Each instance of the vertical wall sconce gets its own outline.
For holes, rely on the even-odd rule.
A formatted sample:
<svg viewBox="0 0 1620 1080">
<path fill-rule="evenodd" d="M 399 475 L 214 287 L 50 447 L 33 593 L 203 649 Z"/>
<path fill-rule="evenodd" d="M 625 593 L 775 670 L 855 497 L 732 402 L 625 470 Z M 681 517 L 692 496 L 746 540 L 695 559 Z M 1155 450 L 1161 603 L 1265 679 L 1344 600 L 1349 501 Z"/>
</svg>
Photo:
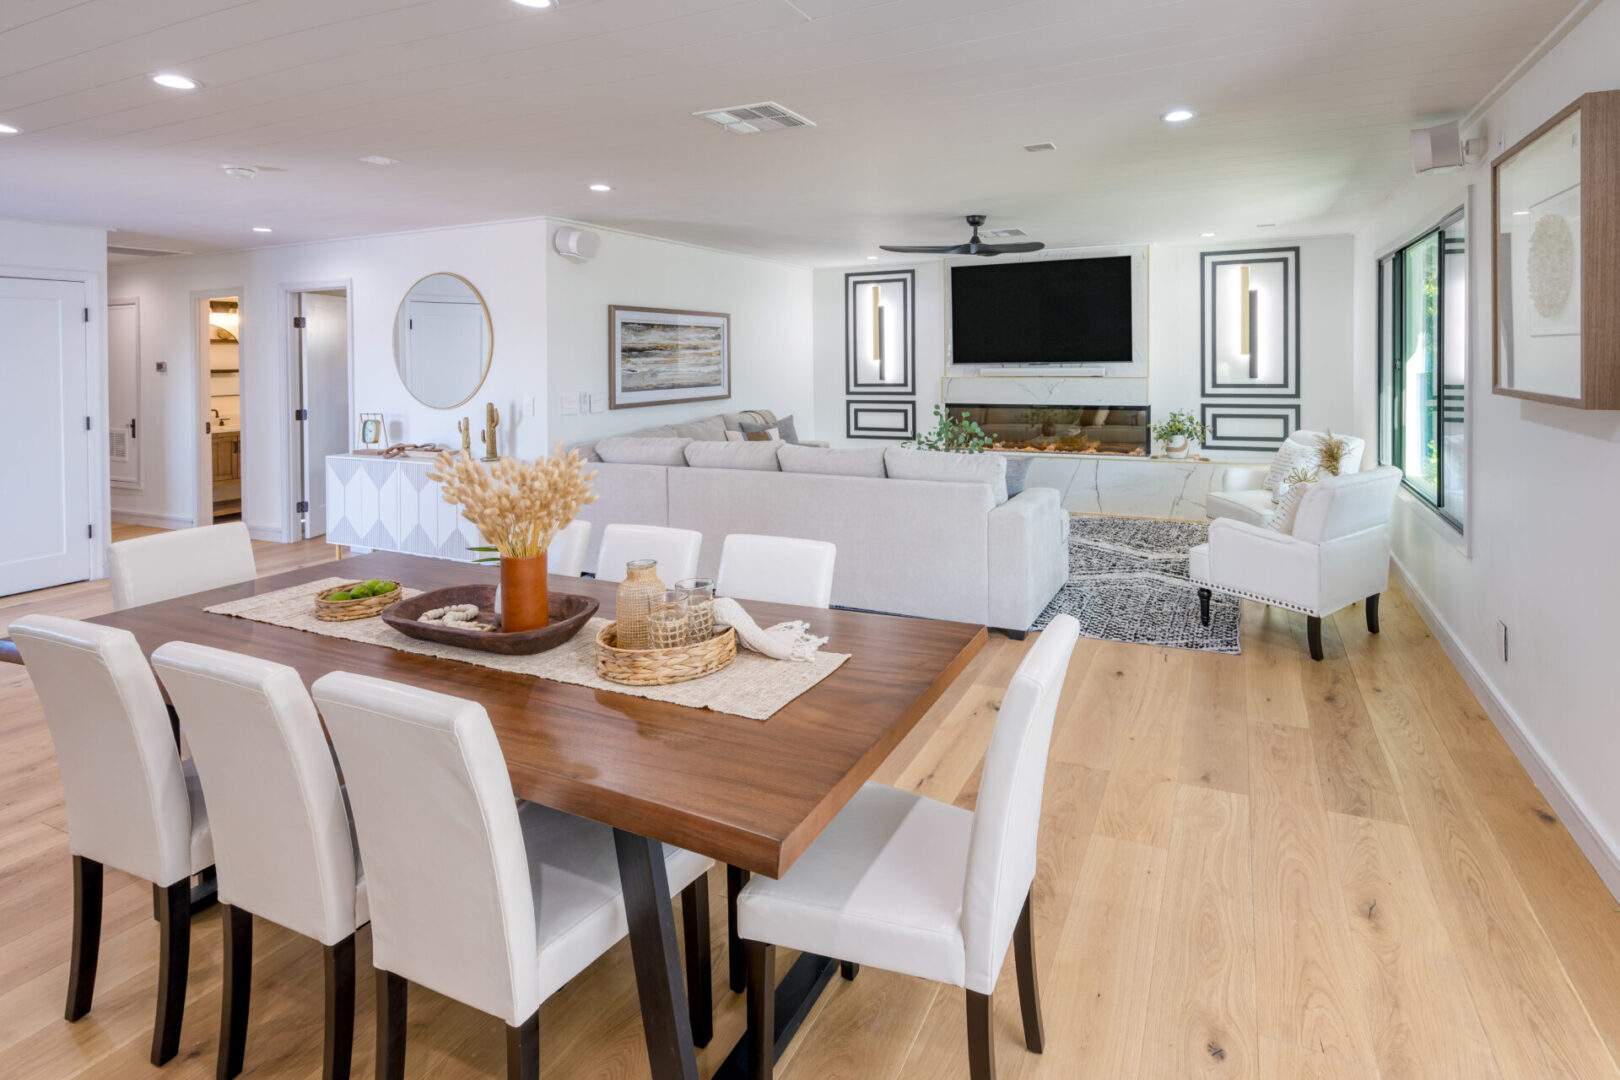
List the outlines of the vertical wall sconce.
<svg viewBox="0 0 1620 1080">
<path fill-rule="evenodd" d="M 1251 268 L 1244 264 L 1240 269 L 1240 294 L 1243 299 L 1240 317 L 1240 353 L 1247 358 L 1248 378 L 1259 379 L 1259 359 L 1255 332 L 1258 322 L 1258 288 L 1251 283 Z"/>
</svg>

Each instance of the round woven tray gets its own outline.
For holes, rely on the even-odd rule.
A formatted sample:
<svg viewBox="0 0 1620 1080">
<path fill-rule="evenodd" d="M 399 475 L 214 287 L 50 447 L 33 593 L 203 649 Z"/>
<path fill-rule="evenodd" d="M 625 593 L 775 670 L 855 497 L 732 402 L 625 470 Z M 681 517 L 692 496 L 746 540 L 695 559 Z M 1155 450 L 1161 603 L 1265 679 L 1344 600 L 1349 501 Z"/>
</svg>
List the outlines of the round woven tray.
<svg viewBox="0 0 1620 1080">
<path fill-rule="evenodd" d="M 328 586 L 315 594 L 316 618 L 322 621 L 350 621 L 379 615 L 382 611 L 402 598 L 402 591 L 398 582 L 391 582 L 396 587 L 383 595 L 340 601 L 331 601 L 324 598 L 335 592 L 343 591 L 363 583 L 357 580 L 340 586 Z"/>
<path fill-rule="evenodd" d="M 737 649 L 735 629 L 729 628 L 703 642 L 665 649 L 630 650 L 617 647 L 617 621 L 602 626 L 596 638 L 596 671 L 603 679 L 629 685 L 663 685 L 681 682 L 712 674 L 728 666 L 736 657 Z"/>
</svg>

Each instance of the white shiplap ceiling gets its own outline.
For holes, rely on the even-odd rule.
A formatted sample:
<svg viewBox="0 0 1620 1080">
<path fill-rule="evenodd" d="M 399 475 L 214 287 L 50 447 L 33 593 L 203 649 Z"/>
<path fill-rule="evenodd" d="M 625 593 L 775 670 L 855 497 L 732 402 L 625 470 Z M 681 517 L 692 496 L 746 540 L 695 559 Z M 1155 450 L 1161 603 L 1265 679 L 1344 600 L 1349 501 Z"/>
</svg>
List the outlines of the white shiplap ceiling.
<svg viewBox="0 0 1620 1080">
<path fill-rule="evenodd" d="M 0 140 L 0 216 L 115 227 L 112 244 L 201 251 L 552 214 L 813 265 L 859 262 L 880 243 L 945 243 L 965 238 L 960 214 L 978 211 L 1052 245 L 1242 238 L 1266 222 L 1279 234 L 1352 230 L 1409 172 L 1407 129 L 1462 116 L 1573 9 L 1576 0 L 720 0 L 564 0 L 548 11 L 499 0 L 5 0 L 0 5 L 0 120 L 24 131 Z M 815 120 L 816 127 L 738 137 L 691 115 L 696 110 L 771 99 Z M 177 70 L 203 83 L 191 93 L 160 88 L 148 75 Z M 1177 104 L 1199 111 L 1192 123 L 1167 126 L 1158 116 Z M 223 163 L 258 166 L 252 182 L 227 180 Z M 358 161 L 367 154 L 400 159 L 383 169 Z M 1025 153 L 1022 144 L 1050 140 L 1055 152 Z"/>
</svg>

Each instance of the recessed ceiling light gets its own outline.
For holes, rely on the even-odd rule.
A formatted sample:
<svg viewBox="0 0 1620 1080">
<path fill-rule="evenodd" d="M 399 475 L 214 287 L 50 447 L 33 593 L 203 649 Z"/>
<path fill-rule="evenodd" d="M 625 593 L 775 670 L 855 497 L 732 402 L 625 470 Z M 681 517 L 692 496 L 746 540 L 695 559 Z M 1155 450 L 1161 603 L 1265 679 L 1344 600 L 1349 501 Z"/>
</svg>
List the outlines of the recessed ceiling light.
<svg viewBox="0 0 1620 1080">
<path fill-rule="evenodd" d="M 181 90 L 189 90 L 194 89 L 199 85 L 195 80 L 179 74 L 171 73 L 160 73 L 151 76 L 152 80 L 159 85 L 169 88 Z"/>
<path fill-rule="evenodd" d="M 1255 227 L 1260 228 L 1274 228 L 1276 223 L 1260 223 Z"/>
<path fill-rule="evenodd" d="M 538 9 L 551 7 L 554 0 L 513 0 L 521 6 Z"/>
<path fill-rule="evenodd" d="M 593 183 L 589 185 L 589 190 L 596 192 L 608 192 L 612 190 L 611 186 L 605 183 Z"/>
<path fill-rule="evenodd" d="M 361 162 L 379 166 L 391 166 L 399 163 L 398 159 L 380 155 L 370 155 L 359 158 Z"/>
<path fill-rule="evenodd" d="M 1530 211 L 1526 210 L 1520 210 L 1516 211 L 1513 211 L 1513 216 L 1529 216 Z"/>
<path fill-rule="evenodd" d="M 12 125 L 0 123 L 0 135 L 13 135 L 22 133 L 20 129 Z"/>
<path fill-rule="evenodd" d="M 1202 238 L 1212 238 L 1217 235 L 1213 232 L 1204 232 L 1200 234 Z"/>
<path fill-rule="evenodd" d="M 1163 121 L 1171 123 L 1180 123 L 1188 121 L 1195 117 L 1196 113 L 1190 109 L 1182 108 L 1176 108 L 1164 113 L 1161 117 Z"/>
<path fill-rule="evenodd" d="M 876 261 L 879 257 L 875 255 L 869 255 L 865 258 L 870 261 Z"/>
<path fill-rule="evenodd" d="M 261 227 L 253 227 L 252 231 L 256 233 L 269 233 L 273 232 L 273 229 L 269 227 Z"/>
</svg>

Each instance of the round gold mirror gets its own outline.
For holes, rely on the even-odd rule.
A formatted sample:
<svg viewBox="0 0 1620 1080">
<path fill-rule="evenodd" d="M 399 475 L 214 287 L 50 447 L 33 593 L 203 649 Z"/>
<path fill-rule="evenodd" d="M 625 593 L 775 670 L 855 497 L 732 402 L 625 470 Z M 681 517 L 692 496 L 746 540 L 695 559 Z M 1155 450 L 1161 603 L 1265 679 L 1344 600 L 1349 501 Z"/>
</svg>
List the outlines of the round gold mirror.
<svg viewBox="0 0 1620 1080">
<path fill-rule="evenodd" d="M 394 339 L 396 368 L 403 383 L 415 398 L 431 408 L 452 409 L 474 397 L 486 377 L 492 356 L 493 334 L 489 312 L 477 289 L 466 279 L 453 273 L 435 273 L 422 278 L 406 293 L 397 312 Z"/>
</svg>

